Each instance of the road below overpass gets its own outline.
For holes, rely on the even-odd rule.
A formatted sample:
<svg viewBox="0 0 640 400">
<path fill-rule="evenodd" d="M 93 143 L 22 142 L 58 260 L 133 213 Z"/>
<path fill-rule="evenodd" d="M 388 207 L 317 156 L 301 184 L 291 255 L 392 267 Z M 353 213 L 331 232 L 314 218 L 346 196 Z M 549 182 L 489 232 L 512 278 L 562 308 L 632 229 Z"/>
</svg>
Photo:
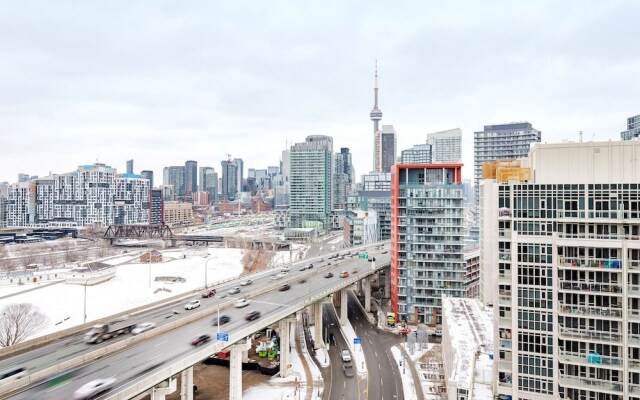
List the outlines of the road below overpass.
<svg viewBox="0 0 640 400">
<path fill-rule="evenodd" d="M 222 291 L 238 284 L 235 282 L 219 287 L 218 296 L 208 299 L 201 299 L 198 292 L 192 298 L 201 300 L 203 305 L 200 309 L 215 309 L 220 303 L 221 313 L 231 316 L 231 322 L 223 327 L 226 333 L 249 327 L 255 332 L 266 327 L 261 320 L 270 315 L 286 312 L 289 305 L 304 301 L 312 296 L 345 284 L 347 280 L 338 278 L 338 273 L 342 270 L 350 270 L 355 267 L 360 268 L 359 278 L 371 272 L 368 261 L 348 256 L 345 260 L 333 262 L 331 266 L 327 266 L 328 261 L 313 260 L 315 268 L 309 271 L 299 272 L 300 266 L 309 264 L 309 260 L 293 265 L 287 277 L 273 282 L 269 273 L 253 278 L 254 284 L 242 288 L 240 294 L 222 299 Z M 57 386 L 49 386 L 51 382 L 45 382 L 31 387 L 10 397 L 14 399 L 70 399 L 74 391 L 83 384 L 94 379 L 112 377 L 117 379 L 117 387 L 123 388 L 150 375 L 161 366 L 171 363 L 197 351 L 189 344 L 192 338 L 203 333 L 207 333 L 215 337 L 215 329 L 211 324 L 211 317 L 206 317 L 182 326 L 172 331 L 158 335 L 141 343 L 86 365 L 75 374 L 73 378 Z M 84 344 L 80 339 L 79 334 L 62 341 L 4 360 L 0 364 L 2 370 L 10 366 L 23 365 L 27 367 L 30 373 L 62 362 L 118 340 L 110 341 L 97 346 Z M 166 317 L 176 318 L 198 311 L 184 311 L 181 306 L 190 298 L 179 303 L 174 303 L 140 316 L 139 320 L 150 321 L 157 321 L 159 325 L 166 322 Z M 231 305 L 235 299 L 247 294 L 253 298 L 252 303 L 245 309 L 236 309 Z M 254 308 L 262 313 L 262 318 L 250 323 L 244 322 L 243 315 Z M 369 248 L 368 252 L 378 258 L 378 265 L 388 264 L 389 256 L 380 254 L 375 250 Z M 276 289 L 285 282 L 291 284 L 291 290 L 282 292 Z M 334 273 L 334 278 L 324 278 L 323 275 L 329 271 Z M 180 315 L 173 314 L 172 309 L 180 309 Z M 99 398 L 108 398 L 108 394 Z"/>
</svg>

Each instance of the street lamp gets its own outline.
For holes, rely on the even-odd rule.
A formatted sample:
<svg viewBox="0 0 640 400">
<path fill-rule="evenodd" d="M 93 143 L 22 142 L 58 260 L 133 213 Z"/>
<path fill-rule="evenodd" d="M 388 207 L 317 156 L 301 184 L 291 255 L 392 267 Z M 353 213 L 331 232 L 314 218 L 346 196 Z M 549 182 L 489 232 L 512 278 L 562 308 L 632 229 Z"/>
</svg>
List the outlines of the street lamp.
<svg viewBox="0 0 640 400">
<path fill-rule="evenodd" d="M 86 299 L 87 301 L 87 289 L 88 281 L 92 278 L 90 277 L 86 279 L 84 285 L 84 322 L 82 323 L 86 323 L 87 317 L 87 310 L 86 308 L 87 304 Z"/>
<path fill-rule="evenodd" d="M 208 280 L 207 275 L 208 277 L 207 271 L 208 263 L 214 259 L 215 258 L 209 258 L 205 263 L 205 290 L 208 286 Z"/>
</svg>

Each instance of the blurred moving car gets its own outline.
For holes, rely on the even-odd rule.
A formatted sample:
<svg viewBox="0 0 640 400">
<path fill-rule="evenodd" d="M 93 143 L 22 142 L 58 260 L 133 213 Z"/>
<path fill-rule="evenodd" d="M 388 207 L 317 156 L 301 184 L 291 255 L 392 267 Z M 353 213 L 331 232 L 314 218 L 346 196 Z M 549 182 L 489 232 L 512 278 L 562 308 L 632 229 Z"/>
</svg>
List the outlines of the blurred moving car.
<svg viewBox="0 0 640 400">
<path fill-rule="evenodd" d="M 105 379 L 98 379 L 91 381 L 84 385 L 75 391 L 73 399 L 78 400 L 92 399 L 103 393 L 104 393 L 112 389 L 113 385 L 117 380 L 114 378 L 109 378 Z"/>
<path fill-rule="evenodd" d="M 132 334 L 135 335 L 140 334 L 156 327 L 156 323 L 150 322 L 144 322 L 146 323 L 141 323 L 136 325 L 134 329 L 132 330 Z"/>
<path fill-rule="evenodd" d="M 213 326 L 223 325 L 229 322 L 230 322 L 230 318 L 228 315 L 224 314 L 213 319 Z"/>
<path fill-rule="evenodd" d="M 282 278 L 284 276 L 279 274 L 273 274 L 275 275 L 271 275 L 271 280 L 277 280 Z"/>
<path fill-rule="evenodd" d="M 255 310 L 254 310 L 252 311 L 251 311 L 245 315 L 245 320 L 250 321 L 260 318 L 261 314 L 259 311 Z"/>
<path fill-rule="evenodd" d="M 13 367 L 4 371 L 0 372 L 0 384 L 2 384 L 15 380 L 19 379 L 26 375 L 27 371 L 24 367 L 19 366 L 17 367 Z"/>
<path fill-rule="evenodd" d="M 234 303 L 234 307 L 239 308 L 241 308 L 249 305 L 251 301 L 245 297 L 239 299 Z"/>
<path fill-rule="evenodd" d="M 216 290 L 214 289 L 212 289 L 207 291 L 203 293 L 202 294 L 202 298 L 208 298 L 212 297 L 216 295 Z"/>
<path fill-rule="evenodd" d="M 252 280 L 251 279 L 247 279 L 243 281 L 239 284 L 242 286 L 247 286 L 252 284 Z"/>
<path fill-rule="evenodd" d="M 241 291 L 239 287 L 234 287 L 232 288 L 228 291 L 229 295 L 232 295 L 240 293 L 240 291 Z"/>
<path fill-rule="evenodd" d="M 342 271 L 339 276 L 341 277 L 339 278 L 344 278 L 349 277 L 349 272 L 345 271 Z"/>
<path fill-rule="evenodd" d="M 278 290 L 281 291 L 286 291 L 290 289 L 290 285 L 289 284 L 285 284 L 281 286 L 280 286 Z"/>
<path fill-rule="evenodd" d="M 356 267 L 352 269 L 352 273 L 354 274 L 358 272 L 358 268 Z"/>
<path fill-rule="evenodd" d="M 185 311 L 186 310 L 192 310 L 192 309 L 200 307 L 200 305 L 201 305 L 199 300 L 193 300 L 189 302 L 184 306 Z"/>
<path fill-rule="evenodd" d="M 334 276 L 333 273 L 329 272 L 325 274 L 324 277 L 327 278 L 332 278 Z"/>
<path fill-rule="evenodd" d="M 195 338 L 191 341 L 191 344 L 195 346 L 198 346 L 205 343 L 210 341 L 211 339 L 212 338 L 208 335 L 206 333 Z"/>
</svg>

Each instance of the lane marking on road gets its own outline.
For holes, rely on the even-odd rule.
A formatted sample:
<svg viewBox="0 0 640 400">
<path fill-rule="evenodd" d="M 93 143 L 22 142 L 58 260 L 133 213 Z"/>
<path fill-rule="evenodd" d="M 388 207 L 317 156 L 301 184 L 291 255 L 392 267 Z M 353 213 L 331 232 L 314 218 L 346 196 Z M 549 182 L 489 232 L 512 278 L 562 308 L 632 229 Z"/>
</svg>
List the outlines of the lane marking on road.
<svg viewBox="0 0 640 400">
<path fill-rule="evenodd" d="M 368 339 L 369 344 L 372 345 L 372 343 L 370 339 Z"/>
<path fill-rule="evenodd" d="M 383 382 L 382 378 L 380 378 L 381 386 L 383 386 Z"/>
<path fill-rule="evenodd" d="M 377 358 L 378 356 L 377 351 L 374 351 L 374 353 L 376 356 Z"/>
<path fill-rule="evenodd" d="M 154 346 L 154 347 L 158 347 L 169 342 L 168 341 L 167 339 L 166 341 L 164 341 L 155 345 Z M 202 329 L 200 328 L 199 328 L 197 329 Z"/>
<path fill-rule="evenodd" d="M 162 354 L 159 354 L 147 360 L 148 361 L 149 361 L 162 356 Z"/>
<path fill-rule="evenodd" d="M 61 387 L 66 385 L 74 381 L 72 380 L 67 380 L 67 381 L 52 388 L 47 390 L 46 392 L 48 393 L 54 390 L 61 388 Z"/>
<path fill-rule="evenodd" d="M 253 300 L 254 303 L 265 304 L 280 306 L 289 306 L 289 304 L 277 303 L 264 301 L 260 300 L 261 301 L 255 300 Z"/>
</svg>

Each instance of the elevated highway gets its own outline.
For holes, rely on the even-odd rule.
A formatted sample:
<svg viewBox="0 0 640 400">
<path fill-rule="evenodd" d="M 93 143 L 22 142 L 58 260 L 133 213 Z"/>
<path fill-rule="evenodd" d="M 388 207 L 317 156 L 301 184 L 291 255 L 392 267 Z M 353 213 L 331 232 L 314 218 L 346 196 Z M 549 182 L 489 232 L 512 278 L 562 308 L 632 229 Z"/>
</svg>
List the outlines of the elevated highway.
<svg viewBox="0 0 640 400">
<path fill-rule="evenodd" d="M 80 333 L 61 338 L 45 346 L 3 359 L 0 363 L 0 370 L 19 365 L 27 368 L 29 376 L 0 387 L 0 397 L 15 399 L 71 399 L 75 390 L 91 380 L 110 377 L 117 378 L 116 387 L 98 399 L 130 399 L 196 364 L 224 348 L 238 344 L 253 333 L 275 324 L 302 309 L 324 300 L 330 295 L 389 266 L 390 258 L 386 241 L 384 248 L 377 250 L 372 246 L 366 246 L 370 257 L 376 257 L 375 264 L 356 257 L 347 257 L 343 260 L 330 260 L 325 256 L 292 264 L 288 276 L 278 280 L 271 280 L 272 270 L 252 276 L 253 285 L 241 287 L 240 294 L 223 297 L 229 288 L 238 286 L 238 280 L 217 286 L 218 296 L 202 300 L 199 292 L 137 315 L 135 320 L 158 323 L 156 328 L 137 337 L 125 336 L 97 345 L 88 345 L 82 342 Z M 189 343 L 193 337 L 206 333 L 215 338 L 217 328 L 212 326 L 211 320 L 219 308 L 220 312 L 230 316 L 232 321 L 220 328 L 229 335 L 229 342 L 214 342 L 195 348 Z M 48 378 L 72 368 L 77 368 L 72 379 L 53 387 Z M 248 307 L 240 309 L 233 308 L 235 299 L 248 295 L 252 302 Z M 202 307 L 186 312 L 182 307 L 190 299 L 201 299 Z M 245 321 L 243 315 L 251 310 L 261 311 L 262 317 L 252 322 Z M 287 291 L 278 290 L 283 283 L 291 284 L 291 289 Z M 340 271 L 349 271 L 349 278 L 339 278 Z M 313 269 L 300 272 L 300 267 L 314 264 Z M 328 272 L 335 274 L 331 279 L 323 276 Z M 365 248 L 349 249 L 352 253 Z M 180 314 L 174 314 L 172 310 L 179 310 Z"/>
</svg>

